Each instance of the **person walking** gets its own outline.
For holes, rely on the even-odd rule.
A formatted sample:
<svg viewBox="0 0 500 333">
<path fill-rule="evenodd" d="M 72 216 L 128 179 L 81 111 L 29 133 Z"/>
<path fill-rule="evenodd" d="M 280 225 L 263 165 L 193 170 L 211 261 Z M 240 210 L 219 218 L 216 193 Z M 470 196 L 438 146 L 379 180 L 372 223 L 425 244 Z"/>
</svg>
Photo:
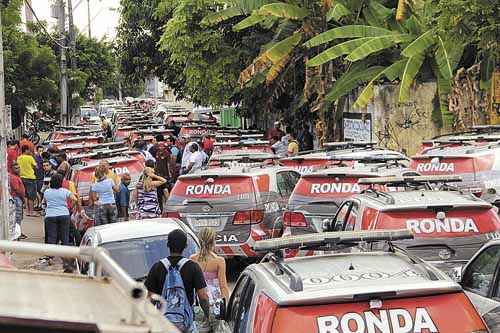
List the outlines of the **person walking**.
<svg viewBox="0 0 500 333">
<path fill-rule="evenodd" d="M 30 148 L 26 144 L 22 148 L 22 153 L 17 159 L 17 163 L 20 168 L 20 176 L 23 182 L 26 191 L 27 203 L 26 202 L 27 210 L 27 216 L 39 216 L 34 213 L 33 209 L 34 201 L 37 197 L 36 180 L 35 170 L 37 165 L 35 160 L 32 155 Z"/>
<path fill-rule="evenodd" d="M 118 214 L 118 218 L 128 221 L 129 217 L 129 213 L 128 210 L 130 202 L 130 191 L 128 187 L 131 181 L 131 177 L 129 173 L 124 173 L 121 177 L 120 187 L 119 191 L 115 193 L 115 200 L 117 207 Z"/>
<path fill-rule="evenodd" d="M 217 300 L 225 299 L 225 305 L 229 300 L 229 291 L 226 276 L 226 266 L 225 259 L 217 255 L 215 251 L 216 234 L 214 230 L 209 228 L 203 228 L 198 234 L 198 238 L 200 242 L 200 251 L 197 253 L 191 256 L 191 259 L 199 264 L 202 270 L 207 286 L 207 293 L 209 297 L 209 301 L 212 315 L 214 313 Z M 217 332 L 217 323 L 211 323 L 211 327 L 212 331 Z"/>
<path fill-rule="evenodd" d="M 186 168 L 186 173 L 192 173 L 196 171 L 201 169 L 206 158 L 206 154 L 204 154 L 199 150 L 199 146 L 196 142 L 194 144 L 190 146 L 190 149 L 191 155 L 190 155 L 188 164 Z"/>
<path fill-rule="evenodd" d="M 155 174 L 154 169 L 149 167 L 146 167 L 136 186 L 133 196 L 137 204 L 139 219 L 159 217 L 161 213 L 158 198 L 157 188 L 160 187 L 166 183 L 166 179 Z"/>
<path fill-rule="evenodd" d="M 75 204 L 78 198 L 68 190 L 62 187 L 63 181 L 63 176 L 57 173 L 50 178 L 50 186 L 44 193 L 44 200 L 46 204 L 45 215 L 45 221 L 46 242 L 49 244 L 56 244 L 59 240 L 64 245 L 70 245 L 69 241 L 70 223 L 70 213 L 68 208 L 67 201 L 69 198 Z M 66 272 L 72 270 L 68 261 L 63 260 L 63 264 Z"/>
<path fill-rule="evenodd" d="M 14 201 L 15 205 L 15 218 L 16 222 L 20 227 L 22 222 L 23 216 L 23 205 L 25 201 L 25 190 L 24 185 L 19 175 L 20 169 L 18 164 L 14 161 L 12 168 L 12 172 L 9 172 L 8 176 L 9 178 L 9 188 L 11 196 Z M 22 233 L 19 239 L 25 239 L 28 237 Z"/>
<path fill-rule="evenodd" d="M 13 163 L 17 161 L 17 159 L 19 156 L 19 148 L 18 141 L 14 140 L 12 140 L 8 142 L 7 155 L 7 164 L 8 172 L 13 172 L 12 167 Z"/>
<path fill-rule="evenodd" d="M 165 179 L 166 179 L 166 183 L 158 187 L 157 188 L 157 192 L 160 211 L 163 211 L 163 206 L 164 200 L 168 199 L 171 184 L 172 184 L 171 178 L 170 163 L 170 150 L 167 146 L 166 143 L 162 142 L 157 149 L 155 170 L 155 174 Z"/>
<path fill-rule="evenodd" d="M 117 222 L 117 209 L 115 201 L 114 192 L 118 192 L 120 189 L 120 184 L 116 181 L 107 178 L 105 167 L 98 166 L 95 172 L 96 182 L 91 187 L 89 196 L 92 204 L 96 205 L 95 210 L 95 226 L 99 225 L 113 223 Z"/>
<path fill-rule="evenodd" d="M 144 283 L 150 295 L 154 294 L 162 296 L 166 301 L 166 317 L 182 332 L 197 332 L 196 324 L 193 320 L 193 307 L 196 295 L 205 317 L 205 321 L 209 322 L 210 314 L 209 299 L 206 288 L 207 286 L 200 266 L 194 261 L 184 257 L 181 255 L 187 246 L 187 234 L 178 228 L 169 233 L 167 240 L 167 245 L 171 255 L 159 261 L 152 266 Z M 169 313 L 174 313 L 179 310 L 179 301 L 187 301 L 187 308 L 180 309 L 189 313 L 187 322 L 175 322 L 176 316 L 169 316 Z M 173 295 L 178 297 L 172 298 L 173 293 L 170 292 L 172 287 L 171 282 L 180 274 L 184 293 Z"/>
</svg>

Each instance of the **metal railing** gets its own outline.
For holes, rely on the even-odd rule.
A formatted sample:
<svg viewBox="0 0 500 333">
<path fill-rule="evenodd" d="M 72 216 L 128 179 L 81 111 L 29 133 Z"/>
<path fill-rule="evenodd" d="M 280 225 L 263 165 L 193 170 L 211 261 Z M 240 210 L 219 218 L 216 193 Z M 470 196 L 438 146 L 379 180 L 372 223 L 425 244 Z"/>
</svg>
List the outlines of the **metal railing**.
<svg viewBox="0 0 500 333">
<path fill-rule="evenodd" d="M 104 248 L 80 247 L 44 244 L 28 242 L 21 242 L 0 240 L 0 252 L 10 252 L 26 254 L 52 256 L 67 258 L 76 258 L 83 261 L 96 263 L 96 279 L 101 280 L 103 277 L 102 272 L 105 271 L 116 283 L 131 299 L 134 305 L 132 309 L 130 320 L 130 324 L 137 325 L 141 324 L 145 318 L 143 310 L 144 306 L 140 306 L 146 300 L 147 292 L 144 286 L 130 277 L 126 271 L 115 262 Z"/>
</svg>

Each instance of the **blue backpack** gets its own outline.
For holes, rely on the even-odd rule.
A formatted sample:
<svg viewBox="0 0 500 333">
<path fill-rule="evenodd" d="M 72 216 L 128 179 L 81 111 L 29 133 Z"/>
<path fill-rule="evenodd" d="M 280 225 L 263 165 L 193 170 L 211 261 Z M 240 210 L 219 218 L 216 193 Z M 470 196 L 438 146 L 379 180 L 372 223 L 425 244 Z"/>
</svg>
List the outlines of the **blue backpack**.
<svg viewBox="0 0 500 333">
<path fill-rule="evenodd" d="M 194 319 L 193 311 L 188 299 L 182 278 L 180 272 L 181 268 L 190 260 L 186 258 L 182 258 L 174 267 L 166 257 L 160 261 L 165 266 L 167 273 L 162 292 L 162 296 L 166 301 L 166 310 L 164 314 L 165 317 L 182 332 L 187 332 L 192 327 Z"/>
</svg>

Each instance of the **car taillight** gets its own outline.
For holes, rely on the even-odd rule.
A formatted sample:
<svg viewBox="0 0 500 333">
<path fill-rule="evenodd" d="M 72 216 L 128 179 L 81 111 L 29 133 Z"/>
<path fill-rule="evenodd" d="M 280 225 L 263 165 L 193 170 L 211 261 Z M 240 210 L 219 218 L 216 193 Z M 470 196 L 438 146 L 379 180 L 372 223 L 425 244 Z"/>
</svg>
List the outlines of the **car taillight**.
<svg viewBox="0 0 500 333">
<path fill-rule="evenodd" d="M 263 210 L 248 210 L 244 211 L 237 211 L 233 218 L 233 224 L 256 224 L 262 222 L 263 218 L 264 218 L 264 214 Z"/>
<path fill-rule="evenodd" d="M 162 214 L 163 217 L 168 218 L 176 218 L 180 219 L 181 217 L 179 213 L 178 212 L 168 211 Z"/>
<path fill-rule="evenodd" d="M 290 227 L 307 227 L 308 225 L 307 221 L 303 213 L 297 212 L 284 212 L 283 217 L 284 225 Z"/>
</svg>

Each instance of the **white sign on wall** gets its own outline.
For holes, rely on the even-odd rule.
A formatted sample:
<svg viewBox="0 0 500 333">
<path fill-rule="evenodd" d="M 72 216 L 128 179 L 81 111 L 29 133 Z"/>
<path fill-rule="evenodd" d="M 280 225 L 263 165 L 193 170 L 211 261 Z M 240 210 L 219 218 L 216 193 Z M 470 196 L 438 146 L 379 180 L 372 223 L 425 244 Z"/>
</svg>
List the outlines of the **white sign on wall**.
<svg viewBox="0 0 500 333">
<path fill-rule="evenodd" d="M 361 141 L 371 141 L 371 120 L 367 119 L 363 120 L 361 119 L 343 118 L 343 126 L 344 140 Z"/>
</svg>

